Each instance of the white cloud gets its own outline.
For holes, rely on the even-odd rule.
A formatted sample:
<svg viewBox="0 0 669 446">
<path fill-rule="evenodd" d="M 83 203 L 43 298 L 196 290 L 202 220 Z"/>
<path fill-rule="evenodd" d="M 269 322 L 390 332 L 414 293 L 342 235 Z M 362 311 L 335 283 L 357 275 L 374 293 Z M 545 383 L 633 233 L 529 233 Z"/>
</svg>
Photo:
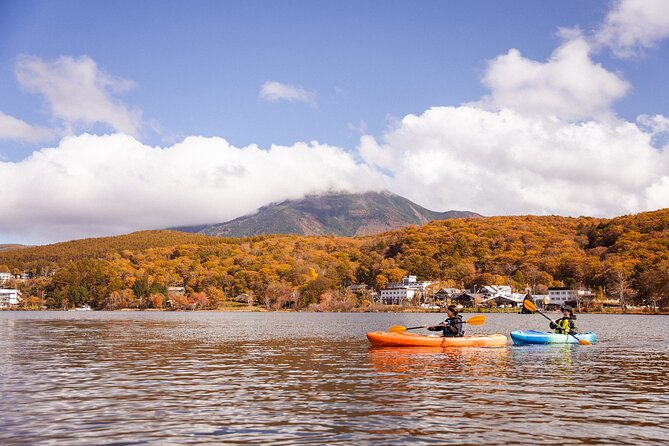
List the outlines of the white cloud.
<svg viewBox="0 0 669 446">
<path fill-rule="evenodd" d="M 669 151 L 669 118 L 659 114 L 654 116 L 646 115 L 639 115 L 636 120 L 638 126 L 644 131 L 650 135 L 653 146 L 656 147 L 661 148 L 666 145 L 665 150 Z"/>
<path fill-rule="evenodd" d="M 285 101 L 292 102 L 301 102 L 313 107 L 316 107 L 315 94 L 304 89 L 300 86 L 294 86 L 274 81 L 266 81 L 261 87 L 259 98 L 266 101 L 271 102 Z"/>
<path fill-rule="evenodd" d="M 662 115 L 641 115 L 634 124 L 616 117 L 613 104 L 625 95 L 631 86 L 621 76 L 594 62 L 591 56 L 596 40 L 607 44 L 617 51 L 630 50 L 640 46 L 648 47 L 669 35 L 668 19 L 669 2 L 626 1 L 616 4 L 595 38 L 585 36 L 577 29 L 559 30 L 563 41 L 545 62 L 527 59 L 515 48 L 491 61 L 482 79 L 491 93 L 478 101 L 459 106 L 431 108 L 420 115 L 407 115 L 378 141 L 370 135 L 362 136 L 358 149 L 361 159 L 385 174 L 388 188 L 434 210 L 459 209 L 474 210 L 488 215 L 533 214 L 588 215 L 605 217 L 669 207 L 669 119 Z"/>
<path fill-rule="evenodd" d="M 617 57 L 628 57 L 638 55 L 643 49 L 652 47 L 665 38 L 669 37 L 669 3 L 665 0 L 619 0 L 608 14 L 604 22 L 595 35 L 595 40 L 598 44 L 609 47 Z"/>
<path fill-rule="evenodd" d="M 590 58 L 590 46 L 582 37 L 572 37 L 555 50 L 548 61 L 543 63 L 525 58 L 516 48 L 492 60 L 482 81 L 492 92 L 479 105 L 495 110 L 509 108 L 525 114 L 551 116 L 570 121 L 594 118 L 607 119 L 614 117 L 611 107 L 612 103 L 623 96 L 629 88 L 628 82 L 594 62 Z"/>
<path fill-rule="evenodd" d="M 100 70 L 94 60 L 86 56 L 76 58 L 64 56 L 52 61 L 47 61 L 31 56 L 20 56 L 17 61 L 16 72 L 17 79 L 21 86 L 28 91 L 42 94 L 48 102 L 52 116 L 60 121 L 72 133 L 82 129 L 86 129 L 97 123 L 108 125 L 114 130 L 134 135 L 138 135 L 141 125 L 141 111 L 130 108 L 113 97 L 112 93 L 119 93 L 132 88 L 134 84 L 130 81 L 113 77 Z"/>
<path fill-rule="evenodd" d="M 46 140 L 54 136 L 54 132 L 46 128 L 31 125 L 21 120 L 0 111 L 0 140 L 19 140 L 36 142 Z"/>
<path fill-rule="evenodd" d="M 468 209 L 491 215 L 522 214 L 527 213 L 540 214 L 611 216 L 669 206 L 669 165 L 669 149 L 659 150 L 651 145 L 651 136 L 632 123 L 622 122 L 610 124 L 593 121 L 572 123 L 536 116 L 524 115 L 509 109 L 493 112 L 470 106 L 432 108 L 419 116 L 407 115 L 395 129 L 385 134 L 382 145 L 369 136 L 361 139 L 360 152 L 367 163 L 389 170 L 389 188 L 431 209 Z"/>
<path fill-rule="evenodd" d="M 644 128 L 653 135 L 659 134 L 660 133 L 669 132 L 669 118 L 662 115 L 639 115 L 637 118 L 637 122 L 640 126 Z"/>
<path fill-rule="evenodd" d="M 7 240 L 29 240 L 33 243 L 123 233 L 141 229 L 222 222 L 249 213 L 270 202 L 333 190 L 361 191 L 379 189 L 383 183 L 381 176 L 363 164 L 356 163 L 352 155 L 341 149 L 317 143 L 299 143 L 292 146 L 272 146 L 268 151 L 252 146 L 237 148 L 220 138 L 190 137 L 172 147 L 160 148 L 146 146 L 132 137 L 120 134 L 101 136 L 87 135 L 64 138 L 58 147 L 42 149 L 19 163 L 0 162 L 0 176 L 3 180 L 3 217 L 0 221 L 0 232 Z"/>
</svg>

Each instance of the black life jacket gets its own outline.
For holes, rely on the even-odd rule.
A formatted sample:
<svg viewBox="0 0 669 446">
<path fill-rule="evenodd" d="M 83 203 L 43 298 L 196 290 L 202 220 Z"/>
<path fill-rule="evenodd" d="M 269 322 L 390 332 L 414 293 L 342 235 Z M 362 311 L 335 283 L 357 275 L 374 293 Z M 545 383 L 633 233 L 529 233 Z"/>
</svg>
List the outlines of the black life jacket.
<svg viewBox="0 0 669 446">
<path fill-rule="evenodd" d="M 444 325 L 443 334 L 446 337 L 460 337 L 464 336 L 464 331 L 463 329 L 464 323 L 461 315 L 457 315 L 452 318 L 449 318 L 444 321 Z M 456 332 L 454 333 L 452 329 L 449 329 L 449 327 L 455 328 Z"/>
</svg>

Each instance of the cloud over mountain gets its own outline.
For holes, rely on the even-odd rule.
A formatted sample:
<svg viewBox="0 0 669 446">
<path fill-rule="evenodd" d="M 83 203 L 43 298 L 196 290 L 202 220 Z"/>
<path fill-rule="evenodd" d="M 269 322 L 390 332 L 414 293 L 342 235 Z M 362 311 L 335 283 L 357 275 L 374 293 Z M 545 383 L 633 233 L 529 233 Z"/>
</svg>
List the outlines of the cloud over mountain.
<svg viewBox="0 0 669 446">
<path fill-rule="evenodd" d="M 118 234 L 142 228 L 153 228 L 225 221 L 253 211 L 268 202 L 301 197 L 308 193 L 321 193 L 333 190 L 358 191 L 380 189 L 382 184 L 381 176 L 365 165 L 355 162 L 350 154 L 339 148 L 316 143 L 300 143 L 290 146 L 273 146 L 266 150 L 253 146 L 238 148 L 219 138 L 190 137 L 171 147 L 148 147 L 131 136 L 120 134 L 101 136 L 86 134 L 63 139 L 58 147 L 42 149 L 20 163 L 0 162 L 0 174 L 3 178 L 4 215 L 0 222 L 0 233 L 22 240 L 28 238 L 41 242 L 107 234 Z"/>
</svg>

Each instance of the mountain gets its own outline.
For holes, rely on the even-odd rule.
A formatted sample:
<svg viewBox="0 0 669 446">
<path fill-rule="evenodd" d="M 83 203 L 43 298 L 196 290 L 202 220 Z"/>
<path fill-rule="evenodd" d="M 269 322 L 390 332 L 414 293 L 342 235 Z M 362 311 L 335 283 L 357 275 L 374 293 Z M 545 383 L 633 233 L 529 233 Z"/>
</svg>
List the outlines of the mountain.
<svg viewBox="0 0 669 446">
<path fill-rule="evenodd" d="M 25 248 L 27 247 L 26 245 L 16 244 L 0 244 L 0 251 L 8 251 L 18 249 Z"/>
<path fill-rule="evenodd" d="M 338 236 L 361 236 L 374 234 L 396 229 L 411 225 L 422 225 L 433 220 L 442 220 L 454 218 L 474 218 L 482 216 L 474 212 L 460 211 L 435 212 L 424 208 L 398 195 L 388 192 L 369 192 L 361 194 L 352 194 L 344 193 L 308 196 L 300 200 L 290 200 L 265 206 L 259 209 L 257 213 L 226 222 L 205 227 L 195 227 L 190 231 L 186 228 L 175 228 L 214 236 L 229 237 L 240 237 L 263 234 L 331 235 Z"/>
</svg>

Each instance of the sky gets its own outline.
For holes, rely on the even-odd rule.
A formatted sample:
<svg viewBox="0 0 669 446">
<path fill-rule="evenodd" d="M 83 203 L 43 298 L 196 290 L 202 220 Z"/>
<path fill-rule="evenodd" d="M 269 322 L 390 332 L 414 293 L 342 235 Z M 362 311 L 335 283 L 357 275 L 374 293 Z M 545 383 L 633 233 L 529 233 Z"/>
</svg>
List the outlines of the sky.
<svg viewBox="0 0 669 446">
<path fill-rule="evenodd" d="M 487 215 L 551 215 L 609 217 L 669 207 L 669 2 L 660 0 L 470 1 L 286 1 L 62 1 L 0 0 L 0 243 L 40 244 L 151 229 L 222 222 L 251 213 L 266 204 L 316 193 L 390 190 L 434 211 L 468 210 Z"/>
</svg>

